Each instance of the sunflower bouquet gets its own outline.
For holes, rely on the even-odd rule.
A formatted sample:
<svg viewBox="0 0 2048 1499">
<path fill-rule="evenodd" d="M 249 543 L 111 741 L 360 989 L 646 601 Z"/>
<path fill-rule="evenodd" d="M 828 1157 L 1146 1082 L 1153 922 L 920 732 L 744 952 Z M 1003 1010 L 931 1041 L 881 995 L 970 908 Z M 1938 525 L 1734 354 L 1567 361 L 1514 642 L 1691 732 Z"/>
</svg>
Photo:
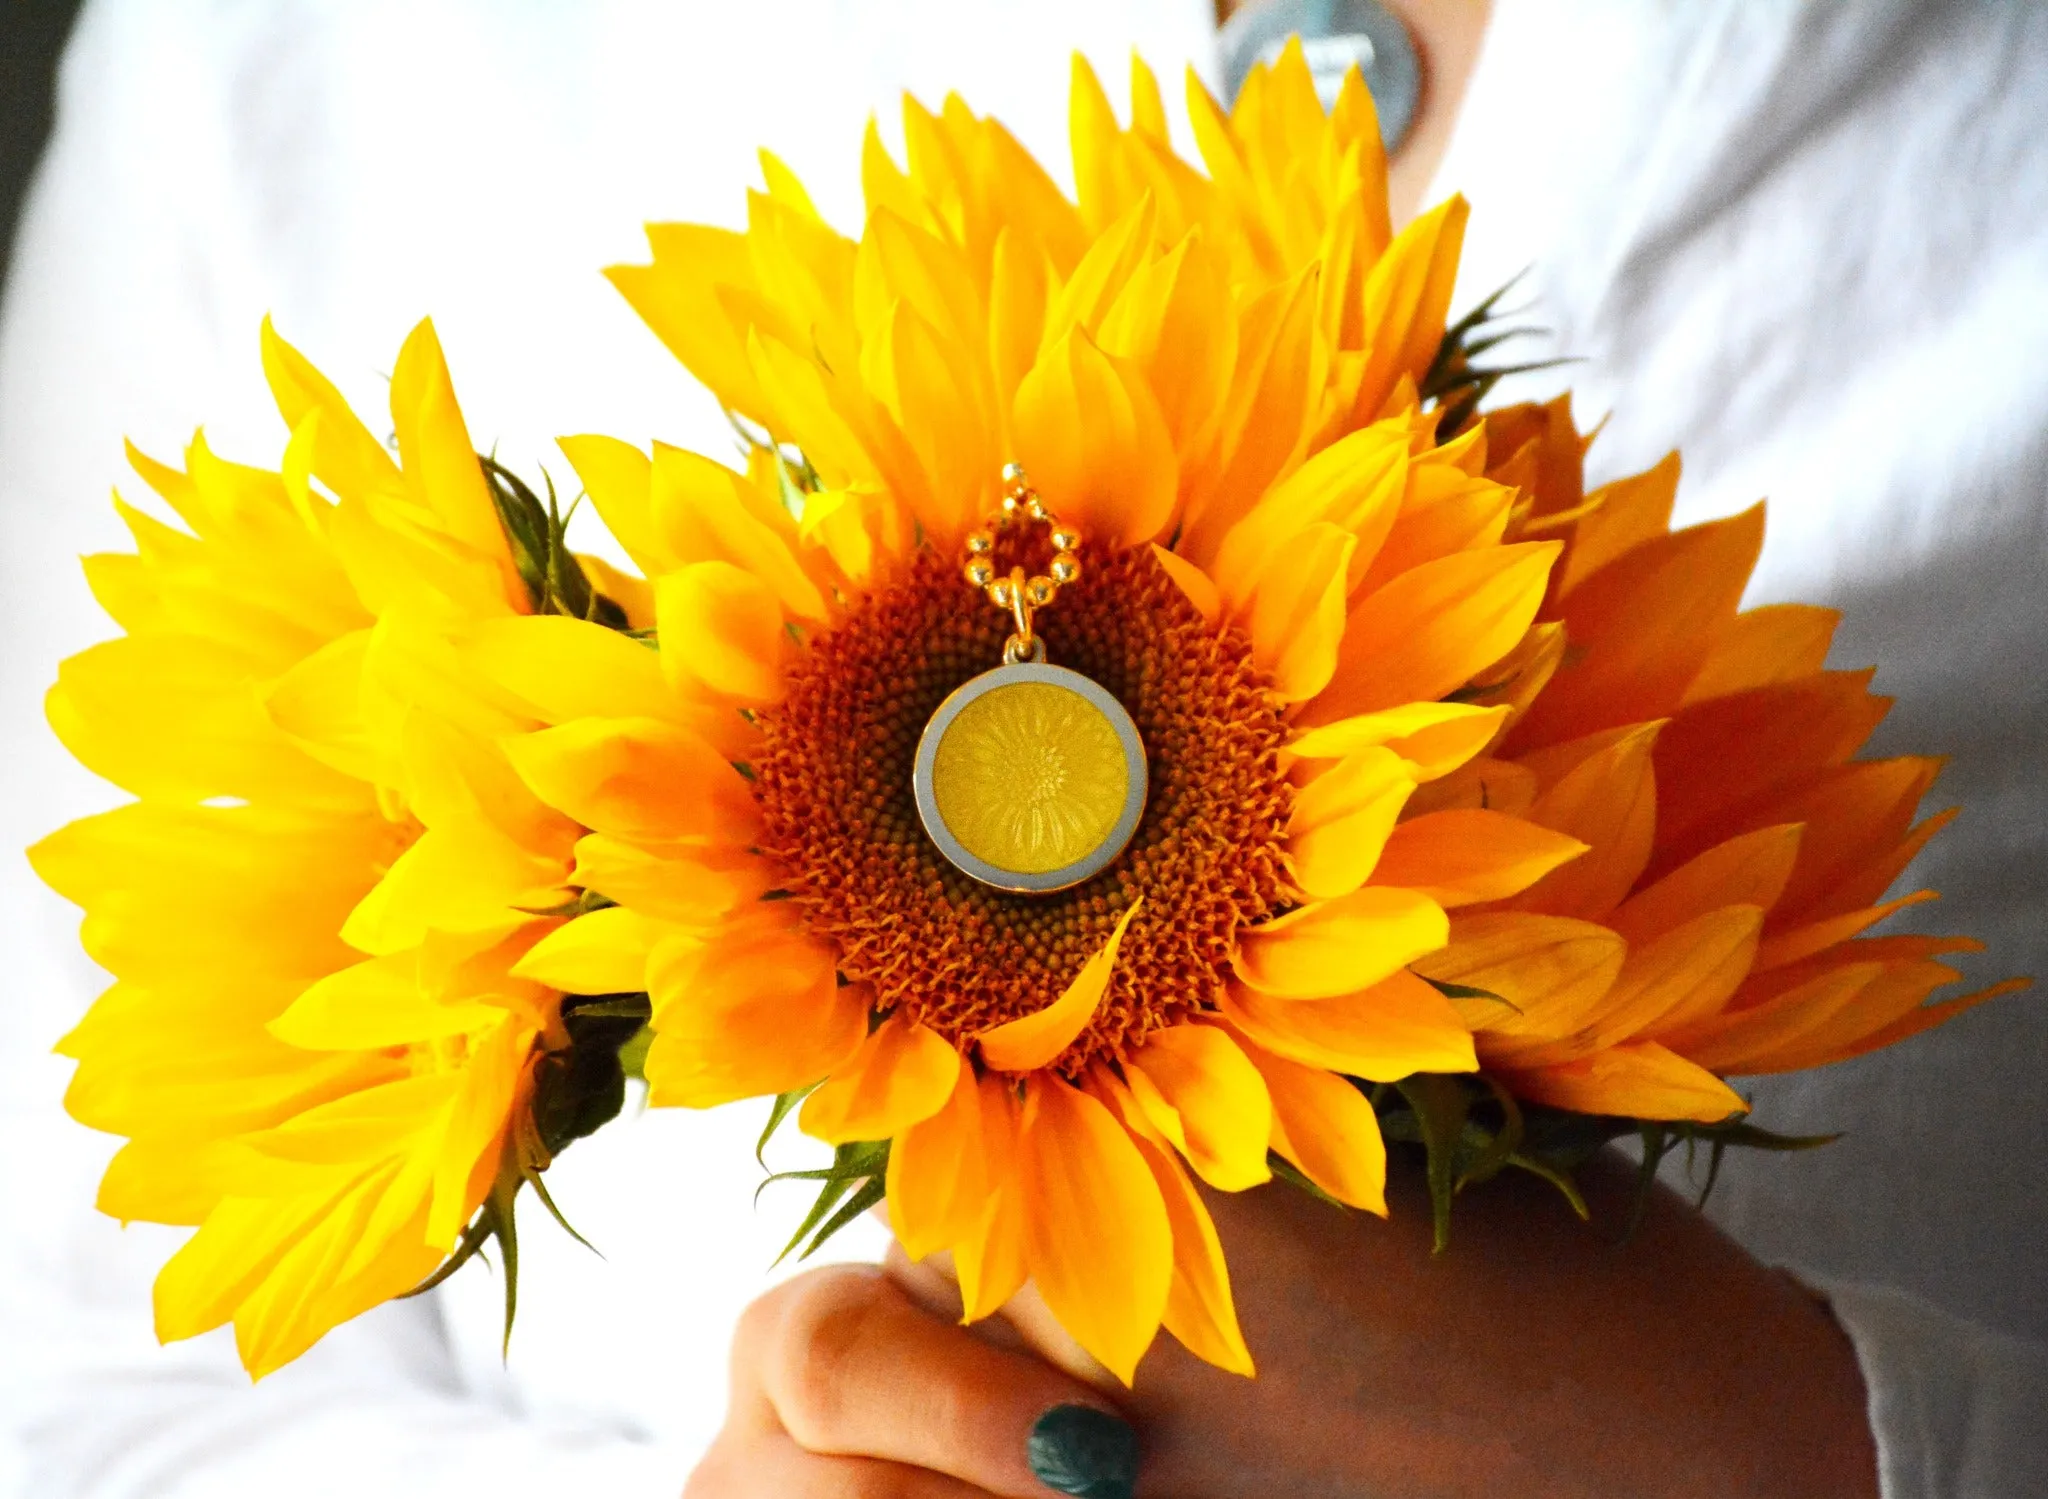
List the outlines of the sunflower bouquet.
<svg viewBox="0 0 2048 1499">
<path fill-rule="evenodd" d="M 1222 107 L 1190 80 L 1199 167 L 1175 154 L 1155 78 L 1136 63 L 1128 126 L 1078 61 L 1072 89 L 1073 199 L 992 119 L 905 103 L 906 170 L 869 131 L 860 238 L 836 232 L 771 155 L 742 230 L 653 225 L 651 262 L 609 272 L 634 309 L 733 415 L 741 462 L 581 435 L 560 449 L 632 571 L 569 550 L 561 507 L 476 450 L 431 325 L 414 330 L 393 370 L 389 447 L 266 325 L 262 360 L 290 439 L 275 470 L 232 465 L 195 440 L 181 469 L 131 455 L 179 526 L 122 504 L 137 551 L 87 559 L 89 584 L 124 634 L 65 663 L 48 710 L 69 749 L 135 800 L 53 834 L 32 853 L 44 880 L 85 909 L 84 946 L 115 982 L 66 1041 L 76 1118 L 126 1138 L 100 1190 L 108 1214 L 195 1228 L 156 1283 L 158 1334 L 180 1339 L 231 1321 L 250 1372 L 276 1370 L 344 1319 L 443 1277 L 495 1237 L 512 1290 L 515 1198 L 644 1079 L 651 1105 L 705 1108 L 755 1098 L 833 1151 L 796 1244 L 806 1250 L 878 1203 L 912 1258 L 949 1253 L 972 1320 L 1031 1284 L 1078 1343 L 1126 1382 L 1161 1326 L 1214 1365 L 1253 1372 L 1204 1194 L 1284 1179 L 1344 1206 L 1383 1214 L 1388 1139 L 1422 1150 L 1443 1240 L 1454 1194 L 1506 1169 L 1539 1173 L 1576 1202 L 1571 1168 L 1617 1134 L 1641 1135 L 1647 1171 L 1670 1144 L 1803 1146 L 1754 1125 L 1728 1077 L 1815 1067 L 1900 1041 L 2014 985 L 1938 1001 L 1958 939 L 1865 933 L 1918 899 L 1884 894 L 1947 815 L 1915 821 L 1937 762 L 1855 758 L 1886 707 L 1862 673 L 1826 669 L 1832 611 L 1741 605 L 1763 512 L 1672 531 L 1678 459 L 1589 491 L 1570 401 L 1487 410 L 1503 329 L 1492 304 L 1449 321 L 1466 205 L 1454 198 L 1393 232 L 1378 121 L 1355 73 L 1327 113 L 1295 47 Z"/>
</svg>

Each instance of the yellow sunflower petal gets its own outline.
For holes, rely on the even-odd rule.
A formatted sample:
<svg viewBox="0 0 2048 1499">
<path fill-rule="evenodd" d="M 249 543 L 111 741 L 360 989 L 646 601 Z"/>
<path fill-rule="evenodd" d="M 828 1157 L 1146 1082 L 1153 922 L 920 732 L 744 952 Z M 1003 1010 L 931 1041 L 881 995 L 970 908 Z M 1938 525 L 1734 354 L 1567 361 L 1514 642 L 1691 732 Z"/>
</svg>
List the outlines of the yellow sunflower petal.
<svg viewBox="0 0 2048 1499">
<path fill-rule="evenodd" d="M 1441 343 L 1468 214 L 1466 201 L 1455 195 L 1403 227 L 1376 264 L 1366 282 L 1366 326 L 1375 331 L 1370 361 L 1359 390 L 1358 410 L 1377 411 L 1400 374 L 1421 380 Z"/>
<path fill-rule="evenodd" d="M 1401 810 L 1416 785 L 1410 764 L 1389 748 L 1370 746 L 1340 760 L 1297 791 L 1287 830 L 1289 852 L 1298 886 L 1309 896 L 1327 900 L 1352 893 L 1373 874 Z M 1419 881 L 1380 876 L 1375 883 L 1421 885 Z"/>
<path fill-rule="evenodd" d="M 369 1049 L 452 1037 L 496 1024 L 505 1013 L 502 1007 L 475 1000 L 445 1002 L 422 980 L 419 955 L 411 953 L 369 960 L 332 974 L 309 987 L 269 1028 L 280 1040 L 309 1049 Z"/>
<path fill-rule="evenodd" d="M 1215 1366 L 1250 1377 L 1256 1372 L 1238 1322 L 1224 1253 L 1211 1216 L 1182 1164 L 1148 1126 L 1130 1096 L 1104 1068 L 1091 1073 L 1090 1086 L 1131 1129 L 1131 1139 L 1159 1187 L 1172 1232 L 1174 1269 L 1163 1319 L 1164 1326 L 1193 1353 Z"/>
<path fill-rule="evenodd" d="M 634 993 L 647 989 L 647 958 L 669 928 L 667 924 L 620 906 L 589 912 L 556 928 L 532 947 L 510 970 L 514 976 L 534 980 L 564 993 L 584 995 Z"/>
<path fill-rule="evenodd" d="M 504 748 L 524 781 L 538 796 L 590 828 L 619 837 L 641 841 L 690 840 L 737 845 L 752 839 L 759 818 L 743 777 L 713 747 L 686 730 L 658 720 L 585 718 L 507 741 Z"/>
<path fill-rule="evenodd" d="M 672 680 L 695 680 L 716 693 L 745 703 L 779 703 L 785 691 L 782 662 L 787 641 L 781 609 L 773 593 L 755 576 L 723 561 L 702 561 L 666 575 L 656 584 L 657 620 L 661 638 L 661 659 Z"/>
<path fill-rule="evenodd" d="M 961 1243 L 976 1231 L 997 1185 L 987 1177 L 987 1154 L 983 1139 L 981 1086 L 972 1067 L 956 1066 L 951 1095 L 941 1109 L 895 1134 L 887 1169 L 886 1192 L 892 1232 L 913 1262 Z"/>
<path fill-rule="evenodd" d="M 752 854 L 683 846 L 649 847 L 597 833 L 578 840 L 572 882 L 585 890 L 597 892 L 648 917 L 685 926 L 706 926 L 740 905 L 764 894 L 776 880 L 772 865 Z"/>
<path fill-rule="evenodd" d="M 396 491 L 401 485 L 398 466 L 382 443 L 358 419 L 335 387 L 295 348 L 279 336 L 267 315 L 262 324 L 262 357 L 265 374 L 285 424 L 296 431 L 316 411 L 319 417 L 312 471 L 337 494 L 360 494 L 379 489 Z"/>
<path fill-rule="evenodd" d="M 1242 933 L 1234 966 L 1239 977 L 1252 988 L 1283 999 L 1315 999 L 1364 990 L 1416 959 L 1443 946 L 1449 932 L 1443 909 L 1426 897 L 1409 891 L 1368 887 L 1341 898 L 1306 907 Z"/>
<path fill-rule="evenodd" d="M 1247 624 L 1256 663 L 1271 678 L 1271 690 L 1284 702 L 1302 702 L 1325 690 L 1337 668 L 1345 626 L 1346 579 L 1357 538 L 1338 527 L 1321 522 L 1306 528 L 1290 547 L 1268 565 L 1252 600 Z"/>
<path fill-rule="evenodd" d="M 961 1284 L 964 1324 L 995 1314 L 1024 1284 L 1031 1273 L 1026 1259 L 1024 1186 L 1019 1169 L 1022 1152 L 1019 1109 L 1009 1083 L 991 1074 L 982 1076 L 979 1087 L 983 1178 L 990 1187 L 974 1232 L 954 1245 L 955 1266 Z"/>
<path fill-rule="evenodd" d="M 1718 844 L 1632 896 L 1606 918 L 1606 923 L 1632 942 L 1647 939 L 1715 909 L 1744 903 L 1768 910 L 1776 903 L 1792 873 L 1801 839 L 1801 825 L 1792 822 L 1745 833 Z"/>
<path fill-rule="evenodd" d="M 1738 516 L 1655 537 L 1581 583 L 1564 602 L 1565 629 L 1581 655 L 1570 669 L 1561 671 L 1531 710 L 1520 731 L 1532 743 L 1551 742 L 1671 714 L 1703 664 L 1716 637 L 1733 619 L 1760 550 L 1764 520 L 1761 504 Z"/>
<path fill-rule="evenodd" d="M 1216 586 L 1202 569 L 1178 554 L 1153 544 L 1153 556 L 1209 626 L 1214 627 L 1221 617 L 1221 602 Z"/>
<path fill-rule="evenodd" d="M 1415 779 L 1425 782 L 1437 779 L 1465 764 L 1492 742 L 1503 726 L 1510 710 L 1505 705 L 1489 707 L 1462 703 L 1417 703 L 1341 719 L 1304 732 L 1288 744 L 1290 752 L 1304 759 L 1337 759 L 1368 747 L 1384 745 L 1415 765 Z"/>
<path fill-rule="evenodd" d="M 1737 615 L 1718 636 L 1707 658 L 1684 693 L 1684 704 L 1820 674 L 1841 614 L 1836 610 L 1802 604 L 1778 604 L 1759 607 Z"/>
<path fill-rule="evenodd" d="M 758 738 L 752 727 L 734 709 L 690 703 L 668 686 L 657 651 L 623 634 L 592 623 L 551 614 L 480 622 L 456 633 L 461 661 L 526 706 L 534 717 L 550 725 L 585 717 L 665 719 L 693 730 L 726 754 L 737 757 Z"/>
<path fill-rule="evenodd" d="M 1519 1038 L 1552 1039 L 1572 1034 L 1588 1023 L 1610 990 L 1626 958 L 1626 943 L 1609 929 L 1584 921 L 1509 912 L 1489 912 L 1455 918 L 1448 947 L 1418 962 L 1417 969 L 1430 978 L 1471 988 L 1498 998 L 1474 997 L 1457 1000 L 1457 1007 L 1491 1049 Z"/>
<path fill-rule="evenodd" d="M 1583 842 L 1589 851 L 1545 878 L 1516 899 L 1519 909 L 1595 920 L 1605 917 L 1627 896 L 1649 861 L 1656 829 L 1657 795 L 1652 756 L 1659 725 L 1649 724 L 1606 734 L 1549 752 L 1577 762 L 1546 787 L 1526 814 L 1528 820 Z M 1547 780 L 1548 764 L 1533 756 L 1523 762 Z"/>
<path fill-rule="evenodd" d="M 833 951 L 790 933 L 753 940 L 672 938 L 655 948 L 647 964 L 648 989 L 654 1005 L 654 1037 L 645 1065 L 651 1104 L 703 1108 L 744 1098 L 795 1090 L 819 1081 L 846 1062 L 866 1039 L 867 1001 L 863 988 L 839 984 Z"/>
<path fill-rule="evenodd" d="M 1137 545 L 1157 538 L 1172 515 L 1177 495 L 1178 461 L 1157 403 L 1140 375 L 1101 351 L 1083 330 L 1074 329 L 1045 352 L 1018 388 L 1013 414 L 1018 457 L 1051 508 L 1090 537 L 1114 545 Z"/>
</svg>

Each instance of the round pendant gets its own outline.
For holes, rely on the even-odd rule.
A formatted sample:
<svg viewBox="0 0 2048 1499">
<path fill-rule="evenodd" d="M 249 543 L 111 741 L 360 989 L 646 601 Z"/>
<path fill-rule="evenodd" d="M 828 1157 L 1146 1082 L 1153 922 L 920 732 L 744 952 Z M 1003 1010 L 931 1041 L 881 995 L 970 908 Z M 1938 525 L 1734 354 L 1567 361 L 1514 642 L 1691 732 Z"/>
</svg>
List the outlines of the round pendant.
<svg viewBox="0 0 2048 1499">
<path fill-rule="evenodd" d="M 951 862 L 977 880 L 1007 891 L 1041 893 L 1068 888 L 1096 874 L 1123 851 L 1136 829 L 1149 789 L 1147 759 L 1135 725 L 1120 703 L 1099 684 L 1067 668 L 1029 662 L 1002 666 L 970 680 L 944 700 L 923 731 L 915 761 L 913 790 L 926 832 Z"/>
</svg>

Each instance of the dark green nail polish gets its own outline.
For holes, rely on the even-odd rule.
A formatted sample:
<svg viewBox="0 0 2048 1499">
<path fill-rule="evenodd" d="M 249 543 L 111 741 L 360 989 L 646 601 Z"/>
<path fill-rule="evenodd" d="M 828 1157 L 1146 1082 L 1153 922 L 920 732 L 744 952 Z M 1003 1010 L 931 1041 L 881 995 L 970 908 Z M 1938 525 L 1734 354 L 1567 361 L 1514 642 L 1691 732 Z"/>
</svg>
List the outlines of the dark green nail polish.
<svg viewBox="0 0 2048 1499">
<path fill-rule="evenodd" d="M 1132 1499 L 1139 1466 L 1138 1442 L 1133 1428 L 1120 1418 L 1093 1407 L 1071 1404 L 1051 1408 L 1033 1427 L 1027 1446 L 1028 1462 L 1035 1476 L 1052 1490 L 1081 1499 Z"/>
</svg>

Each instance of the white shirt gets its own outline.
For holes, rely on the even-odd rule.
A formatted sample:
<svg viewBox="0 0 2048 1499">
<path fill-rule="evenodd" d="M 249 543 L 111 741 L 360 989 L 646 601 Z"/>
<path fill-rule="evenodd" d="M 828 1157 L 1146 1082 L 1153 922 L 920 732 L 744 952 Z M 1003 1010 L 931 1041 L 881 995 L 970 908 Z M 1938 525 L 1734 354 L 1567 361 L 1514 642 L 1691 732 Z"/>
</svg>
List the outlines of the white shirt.
<svg viewBox="0 0 2048 1499">
<path fill-rule="evenodd" d="M 105 501 L 125 434 L 171 457 L 201 420 L 226 455 L 273 462 L 283 439 L 260 382 L 254 329 L 265 310 L 371 415 L 404 329 L 433 312 L 474 434 L 519 466 L 558 465 L 552 435 L 588 429 L 725 450 L 718 414 L 595 272 L 639 255 L 642 219 L 738 221 L 757 143 L 789 160 L 836 223 L 856 224 L 858 132 L 870 110 L 892 127 L 898 91 L 957 88 L 1063 173 L 1066 53 L 1079 44 L 1116 93 L 1135 43 L 1167 79 L 1214 48 L 1209 0 L 1091 0 L 962 6 L 943 0 L 752 0 L 751 4 L 219 3 L 95 0 L 66 55 L 56 138 L 28 212 L 0 329 L 0 740 L 10 772 L 0 842 L 15 847 L 114 798 L 65 760 L 38 711 L 58 658 L 108 634 L 69 558 L 126 544 Z M 2048 443 L 2048 34 L 2019 7 L 1501 1 L 1441 181 L 1475 198 L 1464 301 L 1526 264 L 1587 415 L 1614 408 L 1593 463 L 1619 473 L 1684 445 L 1688 519 L 1779 494 L 1757 594 L 1843 603 L 1845 660 L 1879 659 L 1905 701 L 1883 747 L 1956 752 L 1948 784 L 1972 814 L 1922 865 L 1949 893 L 1945 919 L 1994 943 L 1982 974 L 2048 970 L 2047 812 L 2031 773 L 2044 743 L 2043 443 Z M 608 1258 L 596 1259 L 532 1215 L 510 1366 L 499 1363 L 495 1278 L 465 1270 L 441 1296 L 372 1312 L 251 1393 L 222 1334 L 160 1351 L 150 1337 L 147 1284 L 178 1236 L 94 1215 L 91 1189 L 110 1145 L 58 1116 L 68 1066 L 46 1052 L 102 982 L 76 950 L 76 915 L 13 860 L 0 873 L 0 914 L 14 978 L 0 1052 L 0 1126 L 12 1142 L 0 1244 L 0 1494 L 185 1496 L 584 1492 L 671 1495 L 721 1418 L 728 1328 L 796 1219 L 800 1188 L 749 1209 L 760 1107 L 628 1117 L 566 1153 L 549 1178 L 559 1203 Z M 1828 1276 L 1911 1289 L 1948 1312 L 1837 1286 L 1837 1308 L 1860 1342 L 1892 1496 L 2026 1492 L 2041 1436 L 1989 1412 L 2048 1408 L 2038 1348 L 1997 1355 L 1951 1313 L 2048 1338 L 2048 1118 L 2039 1081 L 2048 1025 L 2026 998 L 2001 1003 L 1889 1055 L 1756 1088 L 1761 1121 L 1790 1131 L 1848 1126 L 1850 1138 L 1818 1155 L 1731 1161 L 1711 1210 L 1756 1252 Z M 874 1252 L 864 1226 L 842 1252 Z"/>
</svg>

